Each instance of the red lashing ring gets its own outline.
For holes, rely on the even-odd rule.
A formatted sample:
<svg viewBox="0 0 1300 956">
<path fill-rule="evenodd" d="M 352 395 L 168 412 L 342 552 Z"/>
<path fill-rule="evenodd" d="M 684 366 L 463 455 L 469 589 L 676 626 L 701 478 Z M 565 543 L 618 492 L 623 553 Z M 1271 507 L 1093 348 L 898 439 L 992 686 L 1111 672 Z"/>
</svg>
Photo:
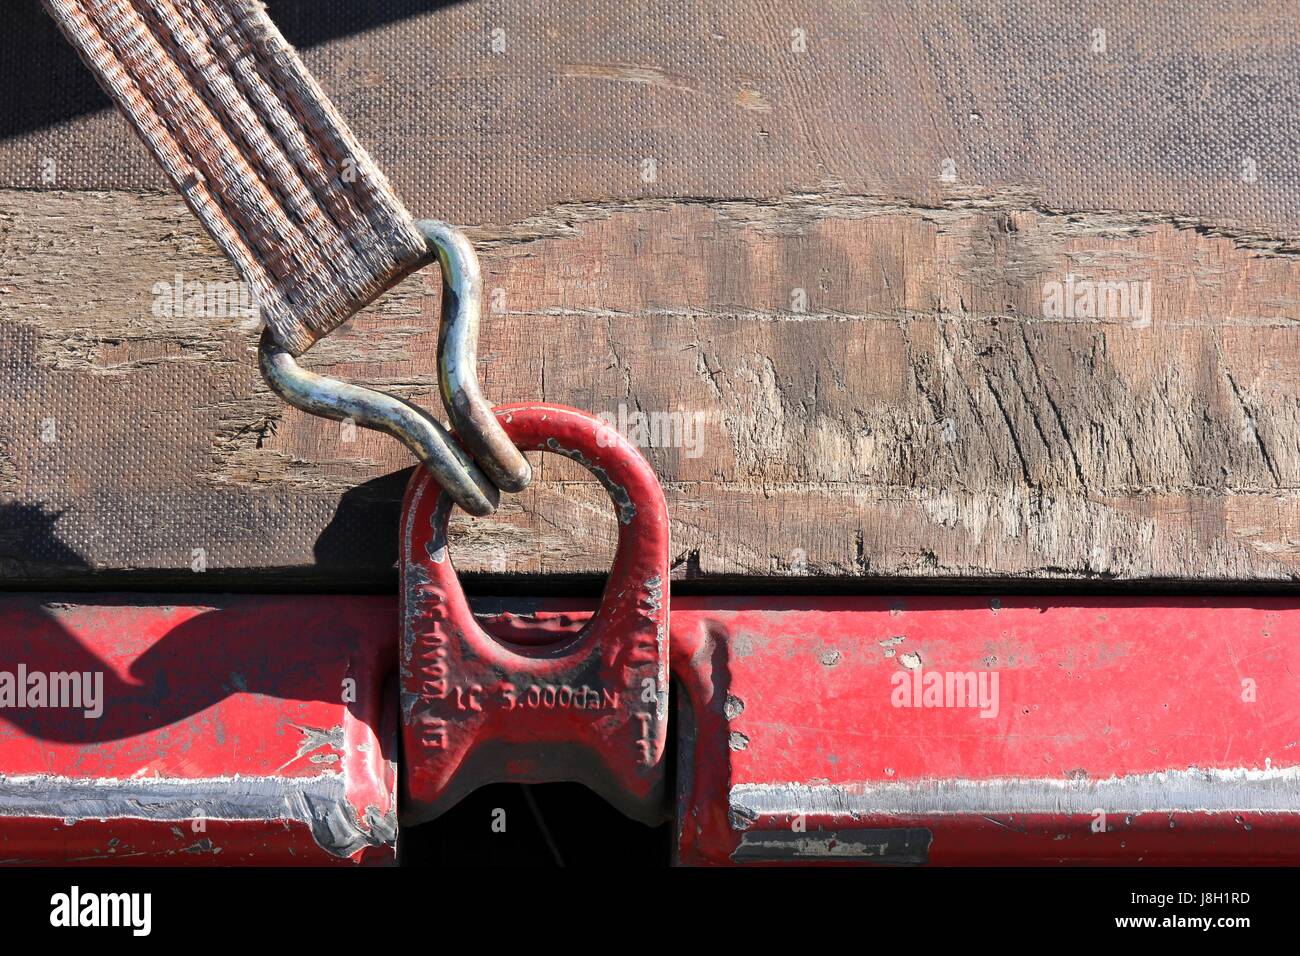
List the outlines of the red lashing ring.
<svg viewBox="0 0 1300 956">
<path fill-rule="evenodd" d="M 509 645 L 487 634 L 475 620 L 450 560 L 446 530 L 452 504 L 424 469 L 417 469 L 406 490 L 401 526 L 402 635 L 399 649 L 406 789 L 403 816 L 411 823 L 435 817 L 477 787 L 493 782 L 581 781 L 632 817 L 652 822 L 662 819 L 668 683 L 668 593 L 669 525 L 665 500 L 656 475 L 644 456 L 612 427 L 593 416 L 565 406 L 531 403 L 498 407 L 495 413 L 511 439 L 522 451 L 551 451 L 576 460 L 600 479 L 613 501 L 620 528 L 615 559 L 598 611 L 578 634 L 560 643 L 535 646 Z"/>
</svg>

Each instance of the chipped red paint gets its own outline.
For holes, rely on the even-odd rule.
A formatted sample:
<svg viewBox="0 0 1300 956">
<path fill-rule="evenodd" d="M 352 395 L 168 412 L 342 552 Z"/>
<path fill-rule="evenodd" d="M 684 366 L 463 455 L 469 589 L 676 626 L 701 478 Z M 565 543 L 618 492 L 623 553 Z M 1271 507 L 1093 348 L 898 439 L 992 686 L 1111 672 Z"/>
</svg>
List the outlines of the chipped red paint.
<svg viewBox="0 0 1300 956">
<path fill-rule="evenodd" d="M 417 472 L 408 487 L 403 510 L 401 556 L 403 634 L 400 649 L 405 774 L 404 819 L 431 819 L 485 782 L 583 782 L 634 818 L 653 822 L 664 817 L 664 753 L 668 713 L 668 572 L 669 526 L 663 493 L 651 466 L 618 432 L 591 415 L 558 405 L 528 404 L 500 407 L 496 412 L 512 441 L 524 451 L 553 451 L 579 462 L 599 478 L 609 493 L 619 521 L 619 544 L 600 608 L 584 629 L 550 642 L 512 642 L 487 634 L 475 621 L 448 554 L 446 529 L 451 503 L 424 470 Z"/>
<path fill-rule="evenodd" d="M 1236 864 L 1300 863 L 1300 693 L 1300 601 L 1257 598 L 686 598 L 675 601 L 671 629 L 679 761 L 676 802 L 678 859 L 687 864 L 802 862 Z M 364 821 L 368 808 L 392 807 L 392 766 L 376 747 L 397 707 L 379 688 L 397 639 L 397 605 L 390 597 L 201 597 L 174 607 L 137 597 L 53 598 L 0 596 L 0 666 L 105 671 L 106 710 L 99 723 L 51 711 L 0 710 L 0 788 L 9 800 L 14 781 L 35 776 L 96 784 L 125 801 L 141 777 L 197 783 L 239 775 L 276 777 L 287 791 L 331 767 L 340 770 L 351 818 Z M 340 861 L 298 817 L 206 821 L 206 833 L 194 833 L 187 812 L 159 821 L 128 816 L 101 821 L 61 804 L 42 814 L 0 816 L 0 859 L 32 861 L 231 863 Z M 593 613 L 588 601 L 493 599 L 478 617 L 496 638 L 521 647 L 566 645 Z M 999 672 L 997 715 L 985 718 L 969 707 L 894 707 L 892 675 L 915 672 Z M 306 727 L 325 730 L 345 726 L 346 753 L 327 745 L 301 752 Z M 359 700 L 346 708 L 329 699 L 345 674 L 357 677 Z M 349 859 L 392 861 L 392 844 L 359 848 Z M 1032 812 L 1045 793 L 1055 806 Z"/>
<path fill-rule="evenodd" d="M 135 864 L 305 864 L 394 862 L 396 834 L 396 702 L 383 683 L 393 668 L 394 609 L 392 599 L 359 597 L 217 597 L 174 604 L 138 596 L 78 596 L 64 600 L 36 594 L 0 597 L 0 672 L 101 674 L 103 713 L 97 719 L 80 710 L 29 705 L 0 707 L 0 862 Z"/>
<path fill-rule="evenodd" d="M 685 863 L 769 862 L 1267 864 L 1300 862 L 1300 608 L 1294 600 L 1243 598 L 763 598 L 680 599 L 673 610 L 672 637 L 681 731 L 679 857 Z M 911 706 L 899 686 L 916 673 L 999 676 L 997 707 Z"/>
<path fill-rule="evenodd" d="M 990 864 L 1260 865 L 1300 863 L 1300 601 L 1270 598 L 966 597 L 745 597 L 675 598 L 670 626 L 677 728 L 677 862 L 689 865 L 778 864 Z M 917 673 L 998 674 L 998 713 L 981 718 L 979 708 L 894 706 L 899 678 Z M 554 639 L 554 632 L 580 627 L 588 613 L 579 601 L 543 600 L 523 616 L 509 612 L 509 600 L 491 601 L 483 617 L 488 627 L 521 641 Z"/>
<path fill-rule="evenodd" d="M 675 797 L 661 793 L 662 767 L 640 768 L 630 756 L 636 726 L 625 709 L 559 707 L 558 688 L 612 673 L 633 689 L 649 661 L 626 660 L 630 627 L 647 642 L 665 620 L 662 605 L 640 607 L 666 554 L 666 540 L 652 526 L 648 552 L 627 560 L 638 529 L 629 522 L 603 613 L 593 626 L 590 601 L 492 599 L 471 616 L 440 547 L 441 516 L 419 495 L 412 503 L 413 581 L 425 598 L 437 581 L 443 613 L 415 619 L 413 653 L 434 633 L 448 636 L 447 695 L 438 699 L 453 731 L 479 735 L 452 755 L 487 754 L 476 764 L 437 763 L 407 740 L 405 760 L 415 783 L 403 820 L 423 819 L 478 784 L 498 779 L 579 779 L 645 820 L 675 814 L 678 861 L 685 864 L 1296 864 L 1300 848 L 1300 601 L 1268 598 L 687 597 L 675 601 L 670 627 L 678 760 Z M 394 767 L 398 693 L 390 682 L 400 641 L 396 601 L 379 597 L 221 597 L 170 605 L 157 598 L 0 596 L 0 670 L 101 672 L 105 710 L 98 720 L 48 708 L 0 708 L 0 862 L 277 863 L 392 862 L 395 837 Z M 561 444 L 605 468 L 643 515 L 663 514 L 626 449 L 604 455 L 569 434 Z M 978 676 L 998 674 L 996 699 L 925 698 L 925 674 Z M 502 680 L 538 683 L 538 702 L 514 725 L 485 696 Z M 456 711 L 453 687 L 483 686 L 478 710 Z M 341 701 L 346 679 L 356 680 L 356 701 Z M 196 831 L 191 811 L 207 807 L 205 829 Z M 556 707 L 547 708 L 543 681 L 557 688 Z M 540 437 L 521 426 L 513 437 L 522 444 Z"/>
</svg>

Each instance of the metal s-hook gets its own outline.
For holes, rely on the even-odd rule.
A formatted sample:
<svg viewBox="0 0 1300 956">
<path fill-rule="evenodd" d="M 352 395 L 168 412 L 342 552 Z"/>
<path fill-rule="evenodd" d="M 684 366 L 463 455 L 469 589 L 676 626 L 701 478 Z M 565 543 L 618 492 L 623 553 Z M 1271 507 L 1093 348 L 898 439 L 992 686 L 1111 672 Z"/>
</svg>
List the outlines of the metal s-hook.
<svg viewBox="0 0 1300 956">
<path fill-rule="evenodd" d="M 443 221 L 418 220 L 416 225 L 438 257 L 443 278 L 441 319 L 438 350 L 440 390 L 444 407 L 457 433 L 480 466 L 501 490 L 514 493 L 523 490 L 531 480 L 531 469 L 526 459 L 509 439 L 480 390 L 477 374 L 477 345 L 482 303 L 482 278 L 477 257 L 467 237 Z"/>
<path fill-rule="evenodd" d="M 264 381 L 287 403 L 311 414 L 341 421 L 351 419 L 358 425 L 390 434 L 407 446 L 455 501 L 470 514 L 481 517 L 493 513 L 499 500 L 499 492 L 444 427 L 428 413 L 411 403 L 377 391 L 320 375 L 302 368 L 290 353 L 277 344 L 268 329 L 263 331 L 259 344 L 259 365 Z"/>
<path fill-rule="evenodd" d="M 482 280 L 477 258 L 469 241 L 450 225 L 432 219 L 416 223 L 441 267 L 443 282 L 438 354 L 440 391 L 445 409 L 465 450 L 432 415 L 411 403 L 383 393 L 307 371 L 265 329 L 259 343 L 259 366 L 264 380 L 285 402 L 308 413 L 336 420 L 352 419 L 358 425 L 390 434 L 408 447 L 461 508 L 476 517 L 493 513 L 499 500 L 498 489 L 514 492 L 526 487 L 532 475 L 528 462 L 509 439 L 480 390 L 477 378 L 477 343 L 482 297 Z"/>
</svg>

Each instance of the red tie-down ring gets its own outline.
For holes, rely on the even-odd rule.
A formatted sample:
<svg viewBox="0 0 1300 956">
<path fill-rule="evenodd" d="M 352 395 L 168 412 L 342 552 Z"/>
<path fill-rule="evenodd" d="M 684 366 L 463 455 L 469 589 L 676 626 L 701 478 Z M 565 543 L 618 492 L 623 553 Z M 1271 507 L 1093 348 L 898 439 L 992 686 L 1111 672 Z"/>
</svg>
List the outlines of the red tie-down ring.
<svg viewBox="0 0 1300 956">
<path fill-rule="evenodd" d="M 665 500 L 655 472 L 639 451 L 614 429 L 593 416 L 565 406 L 532 403 L 498 407 L 495 413 L 511 440 L 523 451 L 555 451 L 590 469 L 610 494 L 619 523 L 616 557 L 597 613 L 579 633 L 549 644 L 517 644 L 488 635 L 476 622 L 448 555 L 447 524 L 452 504 L 425 469 L 417 470 L 406 490 L 401 527 L 402 634 L 399 652 L 405 771 L 403 821 L 417 823 L 438 816 L 476 788 L 492 782 L 582 782 L 632 818 L 655 823 L 664 817 L 664 763 L 668 702 L 669 525 Z"/>
</svg>

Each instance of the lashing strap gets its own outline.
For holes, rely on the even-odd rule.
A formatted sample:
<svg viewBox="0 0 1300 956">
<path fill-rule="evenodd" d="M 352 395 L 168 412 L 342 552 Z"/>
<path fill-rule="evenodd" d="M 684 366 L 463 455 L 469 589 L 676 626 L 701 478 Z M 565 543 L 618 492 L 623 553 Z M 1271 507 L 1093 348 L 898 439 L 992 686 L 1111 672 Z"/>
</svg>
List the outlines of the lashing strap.
<svg viewBox="0 0 1300 956">
<path fill-rule="evenodd" d="M 43 0 L 53 18 L 141 137 L 192 210 L 249 285 L 277 342 L 294 356 L 301 353 L 429 257 L 426 242 L 393 189 L 256 0 Z"/>
</svg>

